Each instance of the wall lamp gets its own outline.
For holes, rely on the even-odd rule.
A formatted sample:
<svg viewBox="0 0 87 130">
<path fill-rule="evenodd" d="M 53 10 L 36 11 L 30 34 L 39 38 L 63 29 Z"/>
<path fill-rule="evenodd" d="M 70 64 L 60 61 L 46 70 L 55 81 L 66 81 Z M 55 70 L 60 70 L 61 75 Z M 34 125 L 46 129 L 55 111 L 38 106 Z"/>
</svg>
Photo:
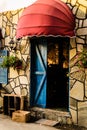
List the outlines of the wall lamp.
<svg viewBox="0 0 87 130">
<path fill-rule="evenodd" d="M 16 43 L 12 38 L 10 42 L 9 41 L 9 46 L 11 50 L 16 50 Z"/>
</svg>

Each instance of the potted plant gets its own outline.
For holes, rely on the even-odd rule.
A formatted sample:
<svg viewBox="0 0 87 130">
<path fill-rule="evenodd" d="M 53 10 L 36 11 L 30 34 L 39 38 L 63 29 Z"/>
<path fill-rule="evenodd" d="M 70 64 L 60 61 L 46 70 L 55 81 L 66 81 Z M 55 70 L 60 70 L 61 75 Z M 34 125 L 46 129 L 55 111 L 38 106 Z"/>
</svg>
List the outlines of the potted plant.
<svg viewBox="0 0 87 130">
<path fill-rule="evenodd" d="M 3 59 L 2 64 L 1 62 L 0 67 L 4 68 L 13 67 L 15 69 L 22 69 L 23 63 L 21 59 L 20 59 L 16 56 L 11 55 L 13 56 L 5 56 Z"/>
</svg>

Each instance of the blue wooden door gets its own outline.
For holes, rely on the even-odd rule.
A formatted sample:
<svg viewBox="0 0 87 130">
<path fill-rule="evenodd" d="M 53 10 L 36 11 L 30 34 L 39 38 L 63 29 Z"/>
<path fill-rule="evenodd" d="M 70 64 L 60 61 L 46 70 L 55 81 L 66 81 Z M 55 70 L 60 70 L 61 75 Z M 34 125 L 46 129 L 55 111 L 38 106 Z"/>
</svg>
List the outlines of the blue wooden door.
<svg viewBox="0 0 87 130">
<path fill-rule="evenodd" d="M 46 106 L 46 93 L 47 79 L 46 74 L 47 76 L 46 72 L 47 74 L 46 70 L 47 72 L 47 42 L 46 44 L 45 38 L 37 38 L 33 39 L 32 37 L 31 42 L 31 76 L 30 80 L 31 78 L 30 93 L 30 105 L 32 106 L 36 106 L 45 108 Z"/>
</svg>

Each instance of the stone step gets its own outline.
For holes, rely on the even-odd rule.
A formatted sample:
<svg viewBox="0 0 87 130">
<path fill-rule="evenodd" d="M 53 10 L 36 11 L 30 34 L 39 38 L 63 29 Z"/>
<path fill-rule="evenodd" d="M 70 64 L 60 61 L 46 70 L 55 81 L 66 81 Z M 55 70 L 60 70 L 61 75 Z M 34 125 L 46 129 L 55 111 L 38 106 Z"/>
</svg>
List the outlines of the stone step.
<svg viewBox="0 0 87 130">
<path fill-rule="evenodd" d="M 36 118 L 37 119 L 46 119 L 56 121 L 61 124 L 72 124 L 73 122 L 72 123 L 72 118 L 70 112 L 64 111 L 55 110 L 51 109 L 47 109 L 35 107 L 31 108 L 30 107 L 31 115 L 31 116 Z"/>
</svg>

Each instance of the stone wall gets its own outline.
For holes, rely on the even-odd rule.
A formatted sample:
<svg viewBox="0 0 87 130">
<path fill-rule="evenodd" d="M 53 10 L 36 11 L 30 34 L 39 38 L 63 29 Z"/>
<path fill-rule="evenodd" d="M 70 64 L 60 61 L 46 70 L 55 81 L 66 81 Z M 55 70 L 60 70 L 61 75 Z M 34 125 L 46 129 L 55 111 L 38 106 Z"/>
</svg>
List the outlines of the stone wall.
<svg viewBox="0 0 87 130">
<path fill-rule="evenodd" d="M 13 55 L 19 57 L 23 62 L 23 68 L 19 70 L 17 69 L 12 68 L 14 67 L 10 67 L 8 70 L 8 83 L 6 84 L 2 84 L 3 87 L 6 92 L 11 94 L 15 94 L 27 96 L 27 101 L 29 105 L 29 87 L 30 75 L 29 77 L 30 73 L 30 57 L 29 52 L 30 54 L 29 40 L 27 36 L 23 38 L 19 41 L 16 39 L 16 28 L 18 20 L 23 10 L 24 9 L 19 9 L 21 10 L 10 11 L 4 12 L 1 14 L 0 15 L 0 27 L 2 30 L 3 35 L 2 44 L 3 49 L 9 50 L 8 51 L 9 55 Z M 9 43 L 12 39 L 14 42 L 14 46 L 15 47 L 11 48 Z M 1 100 L 2 102 L 2 99 Z"/>
<path fill-rule="evenodd" d="M 74 123 L 80 125 L 87 127 L 87 113 L 86 115 L 87 109 L 87 70 L 85 69 L 79 71 L 79 70 L 78 66 L 72 64 L 72 62 L 73 56 L 74 58 L 79 50 L 81 52 L 83 48 L 87 46 L 87 0 L 61 0 L 63 1 L 70 7 L 72 11 L 75 16 L 76 24 L 75 33 L 76 31 L 76 37 L 72 38 L 70 38 L 70 73 L 72 73 L 70 76 L 70 111 Z M 29 42 L 28 37 L 25 37 L 18 41 L 15 39 L 16 29 L 17 23 L 19 18 L 21 14 L 24 9 L 19 9 L 21 10 L 12 11 L 8 11 L 1 14 L 0 15 L 0 26 L 2 29 L 4 39 L 2 40 L 4 48 L 5 50 L 6 48 L 9 52 L 9 54 L 15 54 L 15 51 L 10 49 L 9 44 L 9 43 L 12 38 L 17 44 L 17 55 L 22 58 L 26 66 L 24 69 L 19 71 L 15 70 L 12 68 L 9 69 L 8 77 L 9 81 L 7 85 L 3 84 L 3 86 L 8 93 L 20 94 L 27 95 L 25 96 L 29 97 L 29 88 L 30 76 L 29 78 L 30 70 L 30 57 L 29 52 L 30 54 Z"/>
<path fill-rule="evenodd" d="M 75 15 L 76 25 L 75 32 L 76 30 L 76 37 L 71 39 L 70 46 L 71 44 L 70 53 L 70 110 L 72 117 L 74 123 L 79 125 L 87 127 L 87 113 L 86 115 L 87 109 L 87 91 L 86 93 L 87 87 L 87 70 L 83 68 L 84 69 L 80 69 L 78 66 L 78 65 L 72 63 L 72 59 L 76 56 L 78 52 L 80 52 L 85 48 L 87 47 L 87 1 L 85 0 L 62 0 L 68 4 L 71 9 L 74 15 Z"/>
</svg>

